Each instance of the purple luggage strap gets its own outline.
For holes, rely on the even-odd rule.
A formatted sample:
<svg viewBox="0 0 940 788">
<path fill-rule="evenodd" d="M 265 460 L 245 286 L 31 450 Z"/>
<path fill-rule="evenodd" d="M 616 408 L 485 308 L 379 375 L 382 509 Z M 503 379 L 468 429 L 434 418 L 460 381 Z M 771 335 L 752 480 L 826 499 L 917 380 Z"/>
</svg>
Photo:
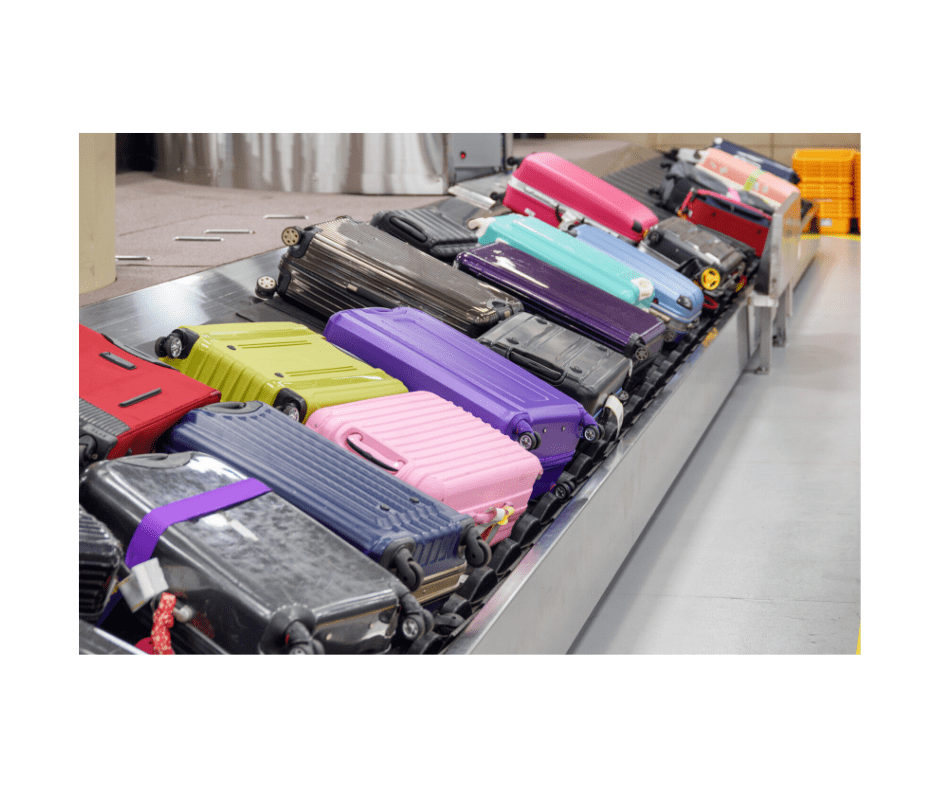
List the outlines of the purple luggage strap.
<svg viewBox="0 0 940 788">
<path fill-rule="evenodd" d="M 248 478 L 171 503 L 153 510 L 146 515 L 135 530 L 128 546 L 125 562 L 128 569 L 150 559 L 162 535 L 171 525 L 210 514 L 259 496 L 270 491 L 269 487 L 259 480 Z M 116 590 L 97 623 L 99 627 L 122 597 L 121 592 Z"/>
</svg>

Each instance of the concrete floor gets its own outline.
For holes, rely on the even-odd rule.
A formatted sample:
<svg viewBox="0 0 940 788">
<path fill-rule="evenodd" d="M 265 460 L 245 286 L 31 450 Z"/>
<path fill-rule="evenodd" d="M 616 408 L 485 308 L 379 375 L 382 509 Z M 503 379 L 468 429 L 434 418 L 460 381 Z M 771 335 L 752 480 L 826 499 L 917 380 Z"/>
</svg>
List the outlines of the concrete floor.
<svg viewBox="0 0 940 788">
<path fill-rule="evenodd" d="M 860 240 L 822 236 L 819 253 L 796 290 L 786 347 L 774 348 L 770 375 L 744 373 L 572 646 L 570 654 L 855 654 L 860 621 L 860 454 L 860 354 Z"/>
</svg>

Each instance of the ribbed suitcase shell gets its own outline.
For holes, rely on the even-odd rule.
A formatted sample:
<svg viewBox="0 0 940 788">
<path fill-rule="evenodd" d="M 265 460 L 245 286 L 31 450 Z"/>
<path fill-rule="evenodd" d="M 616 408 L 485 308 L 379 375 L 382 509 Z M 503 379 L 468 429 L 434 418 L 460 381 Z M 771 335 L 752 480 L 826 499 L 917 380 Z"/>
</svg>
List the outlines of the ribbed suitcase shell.
<svg viewBox="0 0 940 788">
<path fill-rule="evenodd" d="M 166 358 L 167 362 L 189 376 L 220 390 L 222 401 L 242 402 L 255 399 L 277 406 L 291 391 L 303 400 L 301 422 L 319 407 L 406 392 L 407 388 L 399 381 L 344 352 L 307 327 L 296 323 L 270 322 L 216 324 L 201 326 L 180 326 L 181 330 L 190 332 L 197 337 L 184 358 Z"/>
<path fill-rule="evenodd" d="M 762 169 L 775 175 L 797 186 L 800 182 L 800 176 L 790 167 L 767 157 L 754 151 L 718 137 L 713 141 L 713 147 L 754 163 Z"/>
<path fill-rule="evenodd" d="M 460 223 L 433 206 L 412 209 L 403 209 L 379 212 L 373 215 L 370 224 L 375 227 L 442 261 L 451 262 L 460 252 L 473 248 L 477 245 L 476 234 L 466 225 Z"/>
<path fill-rule="evenodd" d="M 761 211 L 731 202 L 720 195 L 709 191 L 694 188 L 689 191 L 679 210 L 679 214 L 696 224 L 721 232 L 749 245 L 758 255 L 762 255 L 769 232 L 771 217 Z"/>
<path fill-rule="evenodd" d="M 482 420 L 432 392 L 415 391 L 372 401 L 346 404 L 320 409 L 307 423 L 307 427 L 352 453 L 358 454 L 356 447 L 387 467 L 386 471 L 460 512 L 472 516 L 477 524 L 488 525 L 494 521 L 494 509 L 512 507 L 513 511 L 504 524 L 488 535 L 489 544 L 495 544 L 509 535 L 515 522 L 525 510 L 535 483 L 542 471 L 541 464 L 535 456 Z"/>
<path fill-rule="evenodd" d="M 596 423 L 580 404 L 498 354 L 421 311 L 407 308 L 388 309 L 374 308 L 339 312 L 329 320 L 323 333 L 336 344 L 403 379 L 411 390 L 431 391 L 472 413 L 515 440 L 525 433 L 536 435 L 539 441 L 533 452 L 542 464 L 543 474 L 532 492 L 536 496 L 550 489 L 575 453 L 581 433 L 590 427 L 592 432 L 601 433 Z"/>
<path fill-rule="evenodd" d="M 79 440 L 88 446 L 87 451 L 80 448 L 80 465 L 94 460 L 152 451 L 155 442 L 161 434 L 192 408 L 219 401 L 220 395 L 217 390 L 118 345 L 94 330 L 79 323 Z"/>
<path fill-rule="evenodd" d="M 534 216 L 556 227 L 561 223 L 566 212 L 572 212 L 578 220 L 596 224 L 632 241 L 638 241 L 657 220 L 656 215 L 643 204 L 598 177 L 550 152 L 541 152 L 528 155 L 509 179 L 502 205 L 517 213 Z"/>
<path fill-rule="evenodd" d="M 516 299 L 491 287 L 486 286 L 449 265 L 366 223 L 341 217 L 303 230 L 300 241 L 282 256 L 279 266 L 278 294 L 301 305 L 326 319 L 337 311 L 370 306 L 407 306 L 421 309 L 468 335 L 476 336 L 523 307 Z"/>
<path fill-rule="evenodd" d="M 701 289 L 691 280 L 664 263 L 640 252 L 636 247 L 599 229 L 582 224 L 572 230 L 578 240 L 610 255 L 651 280 L 654 284 L 655 294 L 649 311 L 663 319 L 667 326 L 667 338 L 672 339 L 681 338 L 700 316 L 704 301 Z M 684 297 L 688 302 L 688 307 L 679 303 L 679 299 Z"/>
<path fill-rule="evenodd" d="M 116 538 L 101 521 L 79 505 L 79 618 L 95 623 L 104 610 L 116 581 L 116 572 L 123 558 L 123 550 Z"/>
<path fill-rule="evenodd" d="M 590 413 L 596 417 L 603 408 L 608 397 L 621 391 L 632 373 L 633 365 L 631 360 L 604 345 L 538 315 L 522 313 L 509 318 L 478 338 L 479 342 L 539 377 L 577 401 Z"/>
<path fill-rule="evenodd" d="M 664 261 L 694 280 L 701 282 L 702 272 L 713 267 L 720 277 L 717 286 L 710 288 L 712 292 L 725 292 L 729 287 L 733 289 L 744 273 L 747 260 L 741 250 L 722 240 L 713 232 L 697 225 L 681 217 L 673 216 L 654 226 L 639 245 L 639 250 Z"/>
<path fill-rule="evenodd" d="M 653 359 L 661 352 L 666 328 L 660 319 L 617 297 L 504 242 L 495 242 L 461 254 L 457 258 L 458 265 L 512 293 L 522 301 L 527 311 L 538 314 L 596 340 L 633 360 L 635 372 L 644 363 Z"/>
<path fill-rule="evenodd" d="M 772 173 L 767 172 L 750 162 L 718 149 L 710 148 L 701 152 L 701 161 L 695 165 L 714 175 L 733 188 L 754 192 L 777 207 L 793 194 L 799 194 L 799 190 L 796 186 Z"/>
<path fill-rule="evenodd" d="M 644 310 L 648 309 L 654 296 L 654 287 L 651 281 L 610 256 L 581 242 L 566 233 L 535 218 L 516 215 L 506 215 L 476 220 L 477 226 L 485 228 L 480 237 L 481 246 L 501 240 L 544 261 L 584 281 Z"/>
<path fill-rule="evenodd" d="M 216 512 L 170 525 L 159 538 L 152 556 L 158 558 L 170 591 L 200 614 L 203 630 L 227 653 L 278 653 L 286 651 L 283 637 L 286 626 L 296 619 L 302 622 L 327 650 L 341 653 L 385 650 L 395 632 L 400 599 L 408 592 L 397 579 L 273 491 Z M 142 519 L 153 510 L 246 478 L 232 464 L 200 452 L 184 452 L 172 455 L 154 454 L 95 463 L 80 479 L 79 501 L 102 518 L 123 542 L 129 545 Z M 310 431 L 281 415 L 273 414 L 303 435 Z M 171 639 L 184 627 L 178 623 L 171 631 Z"/>
<path fill-rule="evenodd" d="M 161 445 L 167 451 L 201 451 L 218 457 L 248 476 L 261 480 L 277 493 L 380 564 L 390 568 L 400 547 L 407 547 L 424 572 L 424 587 L 415 594 L 422 599 L 452 591 L 466 565 L 463 542 L 467 529 L 475 525 L 473 520 L 355 456 L 261 402 L 223 403 L 193 411 L 168 433 Z"/>
</svg>

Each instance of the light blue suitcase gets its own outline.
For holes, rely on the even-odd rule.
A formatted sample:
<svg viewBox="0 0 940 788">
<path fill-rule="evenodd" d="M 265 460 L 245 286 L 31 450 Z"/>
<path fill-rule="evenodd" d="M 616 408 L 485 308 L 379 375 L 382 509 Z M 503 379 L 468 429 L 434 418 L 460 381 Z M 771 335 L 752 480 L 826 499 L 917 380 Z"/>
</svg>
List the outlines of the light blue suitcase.
<svg viewBox="0 0 940 788">
<path fill-rule="evenodd" d="M 602 251 L 593 248 L 562 231 L 536 218 L 514 214 L 476 219 L 470 222 L 471 227 L 482 233 L 479 240 L 481 245 L 502 241 L 580 279 L 646 311 L 650 308 L 655 294 L 653 281 Z"/>
<path fill-rule="evenodd" d="M 572 230 L 578 240 L 615 258 L 652 281 L 655 289 L 655 294 L 649 312 L 662 319 L 666 326 L 665 342 L 670 342 L 682 338 L 688 330 L 696 325 L 705 301 L 702 290 L 690 279 L 656 258 L 641 251 L 629 243 L 591 225 L 579 225 Z"/>
</svg>

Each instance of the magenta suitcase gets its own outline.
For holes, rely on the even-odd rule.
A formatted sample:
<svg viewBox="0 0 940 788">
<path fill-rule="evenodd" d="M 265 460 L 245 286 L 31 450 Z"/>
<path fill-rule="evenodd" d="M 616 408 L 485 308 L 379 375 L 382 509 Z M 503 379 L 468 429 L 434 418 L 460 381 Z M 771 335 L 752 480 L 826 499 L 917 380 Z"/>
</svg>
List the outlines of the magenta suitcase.
<svg viewBox="0 0 940 788">
<path fill-rule="evenodd" d="M 695 166 L 718 178 L 732 189 L 743 189 L 758 195 L 772 204 L 775 208 L 784 202 L 793 193 L 799 193 L 798 187 L 774 174 L 764 171 L 753 163 L 716 148 L 709 148 L 700 153 L 701 159 Z"/>
<path fill-rule="evenodd" d="M 543 474 L 539 459 L 516 442 L 469 412 L 431 392 L 415 391 L 372 400 L 342 404 L 318 409 L 305 425 L 337 445 L 361 457 L 463 514 L 470 514 L 477 524 L 485 527 L 483 535 L 491 545 L 509 536 L 516 519 L 524 512 L 536 481 Z"/>
<path fill-rule="evenodd" d="M 535 217 L 553 226 L 565 229 L 574 224 L 587 223 L 621 236 L 634 243 L 642 239 L 648 229 L 657 223 L 658 219 L 651 209 L 619 189 L 572 163 L 550 152 L 541 152 L 528 155 L 510 177 L 502 204 L 517 213 Z"/>
</svg>

